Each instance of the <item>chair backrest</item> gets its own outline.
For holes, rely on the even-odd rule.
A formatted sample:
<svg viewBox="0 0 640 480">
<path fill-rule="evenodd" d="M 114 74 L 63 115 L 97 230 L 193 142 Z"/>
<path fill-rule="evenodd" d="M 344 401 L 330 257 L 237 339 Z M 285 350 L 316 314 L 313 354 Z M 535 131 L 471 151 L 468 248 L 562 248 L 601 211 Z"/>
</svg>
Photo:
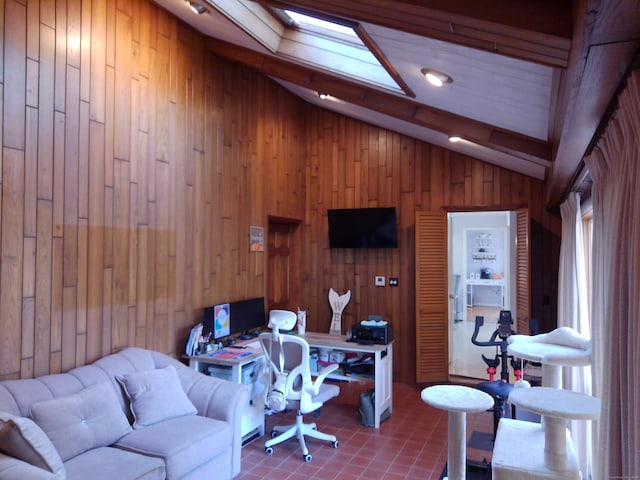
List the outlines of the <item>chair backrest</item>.
<svg viewBox="0 0 640 480">
<path fill-rule="evenodd" d="M 304 339 L 296 335 L 284 334 L 277 336 L 270 332 L 265 332 L 260 335 L 259 340 L 269 366 L 269 380 L 271 384 L 275 381 L 276 373 L 280 371 L 280 352 L 282 347 L 283 357 L 283 370 L 287 374 L 285 394 L 288 408 L 298 409 L 303 413 L 310 413 L 322 405 L 312 402 L 312 393 L 313 383 L 310 370 L 309 356 L 310 352 L 309 345 Z"/>
<path fill-rule="evenodd" d="M 269 318 L 268 327 L 272 329 L 275 333 L 276 330 L 285 331 L 292 330 L 295 326 L 297 320 L 297 316 L 295 312 L 290 311 L 286 310 L 271 310 L 269 313 Z"/>
</svg>

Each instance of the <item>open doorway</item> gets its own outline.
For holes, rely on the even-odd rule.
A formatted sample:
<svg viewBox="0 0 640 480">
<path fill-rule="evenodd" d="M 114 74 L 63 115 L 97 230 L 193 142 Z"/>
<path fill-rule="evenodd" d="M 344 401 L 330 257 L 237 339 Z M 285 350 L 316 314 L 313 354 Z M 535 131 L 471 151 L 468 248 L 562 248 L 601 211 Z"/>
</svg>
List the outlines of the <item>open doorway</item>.
<svg viewBox="0 0 640 480">
<path fill-rule="evenodd" d="M 452 212 L 448 213 L 449 285 L 450 298 L 449 313 L 449 375 L 483 380 L 487 379 L 487 366 L 482 359 L 482 355 L 493 359 L 495 352 L 489 347 L 482 347 L 474 345 L 471 340 L 475 325 L 476 316 L 484 316 L 484 325 L 479 332 L 478 340 L 487 341 L 495 330 L 500 310 L 515 310 L 516 300 L 516 211 L 495 211 L 475 212 Z"/>
</svg>

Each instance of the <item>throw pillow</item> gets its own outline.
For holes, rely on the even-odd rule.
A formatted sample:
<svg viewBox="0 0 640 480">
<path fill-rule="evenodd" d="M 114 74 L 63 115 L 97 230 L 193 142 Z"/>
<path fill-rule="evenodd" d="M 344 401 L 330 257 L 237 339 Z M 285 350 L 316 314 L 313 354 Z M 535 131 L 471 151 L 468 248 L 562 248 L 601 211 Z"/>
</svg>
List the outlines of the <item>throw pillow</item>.
<svg viewBox="0 0 640 480">
<path fill-rule="evenodd" d="M 140 428 L 173 418 L 196 414 L 197 410 L 185 393 L 179 380 L 175 367 L 168 366 L 164 368 L 132 373 L 116 377 L 123 387 L 130 402 L 130 408 L 134 418 L 134 428 Z"/>
<path fill-rule="evenodd" d="M 64 461 L 94 448 L 111 445 L 132 430 L 121 407 L 111 384 L 101 383 L 89 387 L 75 394 L 35 403 L 31 407 L 31 416 L 49 437 Z"/>
<path fill-rule="evenodd" d="M 64 479 L 66 475 L 64 466 L 59 454 L 47 436 L 38 425 L 28 418 L 13 415 L 9 413 L 0 411 L 0 450 L 6 454 L 53 473 L 56 479 Z"/>
</svg>

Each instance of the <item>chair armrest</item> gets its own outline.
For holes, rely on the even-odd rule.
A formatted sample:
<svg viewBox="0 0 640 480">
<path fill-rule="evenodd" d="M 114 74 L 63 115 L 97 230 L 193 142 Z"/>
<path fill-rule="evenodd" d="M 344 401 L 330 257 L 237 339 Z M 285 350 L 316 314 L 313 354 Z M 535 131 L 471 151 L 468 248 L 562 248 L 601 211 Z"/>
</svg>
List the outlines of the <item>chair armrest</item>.
<svg viewBox="0 0 640 480">
<path fill-rule="evenodd" d="M 316 378 L 313 382 L 313 395 L 318 394 L 320 387 L 324 381 L 327 376 L 334 371 L 338 369 L 338 364 L 329 364 L 321 369 L 317 374 Z"/>
<path fill-rule="evenodd" d="M 3 480 L 22 480 L 26 479 L 33 480 L 62 480 L 52 473 L 44 469 L 35 466 L 11 456 L 0 453 L 0 478 Z"/>
</svg>

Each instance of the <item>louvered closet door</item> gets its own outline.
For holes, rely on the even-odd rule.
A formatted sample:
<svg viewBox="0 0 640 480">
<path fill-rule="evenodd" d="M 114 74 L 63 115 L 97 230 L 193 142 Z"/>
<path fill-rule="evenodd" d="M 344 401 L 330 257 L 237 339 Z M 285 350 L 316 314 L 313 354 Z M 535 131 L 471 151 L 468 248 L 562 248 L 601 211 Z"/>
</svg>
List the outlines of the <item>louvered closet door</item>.
<svg viewBox="0 0 640 480">
<path fill-rule="evenodd" d="M 445 212 L 416 212 L 416 254 L 416 383 L 442 382 L 448 380 L 448 349 L 447 252 L 447 218 Z"/>
<path fill-rule="evenodd" d="M 517 293 L 516 308 L 516 316 L 517 320 L 516 329 L 519 334 L 530 334 L 529 321 L 531 315 L 530 274 L 529 270 L 530 260 L 529 231 L 529 218 L 528 209 L 525 208 L 516 210 L 516 224 L 517 228 L 516 235 L 516 289 Z"/>
</svg>

